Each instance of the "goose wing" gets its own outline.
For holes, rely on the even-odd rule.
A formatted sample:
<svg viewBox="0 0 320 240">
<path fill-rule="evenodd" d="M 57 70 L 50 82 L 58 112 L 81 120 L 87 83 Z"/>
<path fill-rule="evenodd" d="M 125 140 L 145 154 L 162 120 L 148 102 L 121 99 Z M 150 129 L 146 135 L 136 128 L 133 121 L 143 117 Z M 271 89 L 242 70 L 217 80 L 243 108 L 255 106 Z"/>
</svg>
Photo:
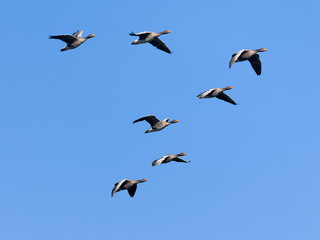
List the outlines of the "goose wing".
<svg viewBox="0 0 320 240">
<path fill-rule="evenodd" d="M 157 166 L 161 164 L 168 156 L 167 154 L 166 156 L 164 156 L 152 162 L 152 166 Z"/>
<path fill-rule="evenodd" d="M 176 158 L 175 158 L 171 161 L 180 162 L 188 163 L 191 161 L 186 161 L 178 157 Z"/>
<path fill-rule="evenodd" d="M 165 43 L 161 41 L 158 37 L 155 37 L 152 41 L 148 42 L 151 44 L 155 47 L 161 50 L 170 54 L 171 54 L 171 51 L 169 49 L 165 44 Z"/>
<path fill-rule="evenodd" d="M 129 187 L 128 192 L 131 197 L 134 197 L 137 187 L 137 184 L 135 184 L 130 188 Z"/>
<path fill-rule="evenodd" d="M 116 193 L 123 183 L 127 181 L 128 180 L 124 179 L 122 180 L 115 184 L 115 185 L 112 191 L 111 196 L 114 197 L 112 196 Z"/>
<path fill-rule="evenodd" d="M 237 52 L 238 53 L 233 54 L 231 59 L 229 63 L 229 68 L 231 68 L 231 67 L 237 60 L 241 54 L 245 51 L 247 50 L 245 49 L 243 49 Z"/>
<path fill-rule="evenodd" d="M 72 36 L 76 38 L 81 38 L 83 33 L 83 30 L 78 30 L 77 32 L 73 33 L 73 35 Z"/>
<path fill-rule="evenodd" d="M 201 93 L 196 96 L 198 97 L 202 97 L 202 98 L 214 92 L 215 91 L 215 87 L 214 89 L 210 89 Z"/>
<path fill-rule="evenodd" d="M 55 36 L 50 35 L 49 38 L 50 39 L 58 39 L 68 44 L 70 44 L 74 42 L 74 41 L 78 39 L 73 36 L 69 35 L 53 35 Z"/>
<path fill-rule="evenodd" d="M 234 105 L 236 105 L 236 104 L 228 95 L 223 92 L 219 93 L 216 97 L 221 100 L 228 102 Z"/>
<path fill-rule="evenodd" d="M 144 120 L 146 121 L 152 126 L 161 121 L 158 119 L 153 115 L 148 115 L 150 116 L 146 116 L 138 119 L 133 122 L 134 123 L 139 122 Z"/>
<path fill-rule="evenodd" d="M 252 67 L 256 73 L 257 75 L 261 75 L 261 62 L 260 57 L 258 53 L 254 54 L 249 60 L 249 61 Z"/>
<path fill-rule="evenodd" d="M 136 33 L 132 32 L 128 35 L 133 36 L 139 36 L 139 39 L 142 40 L 146 39 L 150 34 L 151 32 L 146 31 L 144 32 Z"/>
</svg>

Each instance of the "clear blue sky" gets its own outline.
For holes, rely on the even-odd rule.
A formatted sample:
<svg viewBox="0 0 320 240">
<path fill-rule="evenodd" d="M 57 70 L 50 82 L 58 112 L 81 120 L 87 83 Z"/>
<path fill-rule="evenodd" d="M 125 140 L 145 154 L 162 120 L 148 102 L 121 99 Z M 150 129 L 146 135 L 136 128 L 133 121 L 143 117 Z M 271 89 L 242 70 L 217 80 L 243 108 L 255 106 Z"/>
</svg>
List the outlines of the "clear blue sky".
<svg viewBox="0 0 320 240">
<path fill-rule="evenodd" d="M 169 240 L 173 239 L 266 240 L 320 240 L 320 180 L 319 173 L 320 135 L 319 89 L 320 85 L 319 44 L 320 1 L 138 1 L 43 1 L 20 1 L 3 1 L 0 11 L 0 19 L 2 23 L 0 83 L 0 239 L 5 240 L 136 239 Z M 135 38 L 127 34 L 132 31 L 162 31 L 168 29 L 173 33 L 160 37 L 174 53 L 170 55 L 160 51 L 148 44 L 135 46 L 129 45 Z M 255 49 L 268 48 L 267 52 L 261 53 L 262 75 L 257 77 L 248 62 L 238 63 L 227 69 L 231 54 L 243 48 Z M 82 28 L 85 36 L 93 32 L 96 36 L 77 49 L 65 52 L 58 51 L 65 45 L 60 41 L 47 39 L 50 34 L 70 34 Z M 161 119 L 168 118 L 181 120 L 161 132 L 144 134 L 149 127 L 147 123 L 131 124 L 134 119 L 153 113 Z M 206 89 L 230 85 L 235 87 L 227 93 L 240 105 L 234 106 L 216 99 L 199 100 L 195 96 Z M 131 179 L 147 178 L 148 182 L 139 185 L 134 199 L 125 192 L 110 196 L 114 183 L 124 178 Z M 187 152 L 185 158 L 190 164 L 173 163 L 151 168 L 151 162 L 165 154 Z"/>
</svg>

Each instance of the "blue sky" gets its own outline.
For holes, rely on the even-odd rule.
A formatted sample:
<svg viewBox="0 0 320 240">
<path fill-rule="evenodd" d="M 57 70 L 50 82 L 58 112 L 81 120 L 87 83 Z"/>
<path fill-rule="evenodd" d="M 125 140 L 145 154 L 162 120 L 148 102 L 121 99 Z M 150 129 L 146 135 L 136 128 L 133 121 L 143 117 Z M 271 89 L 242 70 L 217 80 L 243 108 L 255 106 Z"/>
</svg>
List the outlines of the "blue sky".
<svg viewBox="0 0 320 240">
<path fill-rule="evenodd" d="M 271 239 L 312 240 L 320 238 L 319 138 L 320 130 L 319 93 L 319 1 L 138 1 L 5 1 L 0 10 L 0 19 L 2 23 L 2 47 L 0 91 L 0 227 L 0 238 L 4 240 L 125 239 L 217 239 L 226 240 Z M 174 53 L 170 55 L 160 51 L 148 44 L 135 46 L 130 44 L 135 38 L 127 34 L 132 31 L 162 31 L 167 29 L 173 32 L 160 37 Z M 257 77 L 248 62 L 237 63 L 228 70 L 228 63 L 232 54 L 243 48 L 255 49 L 268 48 L 267 52 L 261 53 L 262 75 Z M 91 33 L 97 35 L 75 50 L 60 52 L 64 42 L 47 39 L 50 34 L 70 34 L 82 28 L 85 36 Z M 162 119 L 169 117 L 181 121 L 160 132 L 148 134 L 143 133 L 149 128 L 147 123 L 132 124 L 133 120 L 152 113 Z M 234 86 L 228 93 L 239 105 L 235 106 L 216 99 L 199 100 L 195 96 L 208 88 Z M 135 197 L 131 199 L 126 192 L 119 192 L 111 199 L 110 194 L 114 183 L 124 178 L 131 179 L 148 178 L 147 182 L 139 185 Z M 173 163 L 151 168 L 152 161 L 166 154 L 186 152 L 185 158 L 190 164 Z"/>
</svg>

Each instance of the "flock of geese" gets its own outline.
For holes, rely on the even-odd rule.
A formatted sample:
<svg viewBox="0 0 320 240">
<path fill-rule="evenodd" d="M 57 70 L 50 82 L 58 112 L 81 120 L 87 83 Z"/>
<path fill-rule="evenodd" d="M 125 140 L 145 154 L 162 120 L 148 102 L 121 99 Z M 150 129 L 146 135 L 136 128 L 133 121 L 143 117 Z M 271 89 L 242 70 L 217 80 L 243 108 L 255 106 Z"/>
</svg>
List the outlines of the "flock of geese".
<svg viewBox="0 0 320 240">
<path fill-rule="evenodd" d="M 232 55 L 231 59 L 229 63 L 229 69 L 236 62 L 249 61 L 253 69 L 257 75 L 261 75 L 261 62 L 259 52 L 268 51 L 264 48 L 259 48 L 261 49 L 251 50 L 243 49 Z M 170 33 L 169 29 L 158 33 L 149 31 L 137 33 L 132 32 L 128 35 L 140 37 L 131 43 L 133 45 L 149 43 L 158 49 L 170 54 L 172 53 L 168 47 L 158 38 L 162 35 Z M 68 44 L 59 51 L 65 51 L 77 48 L 86 41 L 91 38 L 95 37 L 95 35 L 91 34 L 86 37 L 82 38 L 83 30 L 79 30 L 71 35 L 53 35 L 48 37 L 51 39 L 58 39 Z M 174 123 L 180 122 L 176 120 L 169 121 L 169 117 L 161 121 L 153 115 L 150 115 L 139 118 L 132 123 L 144 121 L 148 122 L 150 124 L 150 128 L 144 133 L 147 133 L 159 131 Z M 135 180 L 122 179 L 121 181 L 117 182 L 112 190 L 111 194 L 112 198 L 114 194 L 122 190 L 127 190 L 130 196 L 134 198 L 138 183 L 142 183 L 147 181 L 147 179 Z M 233 88 L 231 85 L 224 88 L 214 88 L 203 92 L 198 95 L 199 99 L 208 98 L 213 98 L 215 97 L 226 102 L 237 105 L 228 95 L 223 92 Z M 152 166 L 156 166 L 174 161 L 177 162 L 189 163 L 191 161 L 185 161 L 179 157 L 187 155 L 183 152 L 175 155 L 169 154 L 158 159 L 152 162 Z"/>
</svg>

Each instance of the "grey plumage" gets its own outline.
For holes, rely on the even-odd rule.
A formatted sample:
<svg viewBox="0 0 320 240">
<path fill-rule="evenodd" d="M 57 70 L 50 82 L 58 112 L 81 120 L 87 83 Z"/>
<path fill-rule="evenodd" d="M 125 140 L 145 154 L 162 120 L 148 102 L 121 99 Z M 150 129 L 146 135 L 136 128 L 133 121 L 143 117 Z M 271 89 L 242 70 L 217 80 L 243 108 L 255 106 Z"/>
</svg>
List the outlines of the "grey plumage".
<svg viewBox="0 0 320 240">
<path fill-rule="evenodd" d="M 127 190 L 130 196 L 133 197 L 135 194 L 137 188 L 137 184 L 140 183 L 148 181 L 146 180 L 148 179 L 134 180 L 130 180 L 124 179 L 116 183 L 111 193 L 111 198 L 117 192 L 118 192 L 122 190 Z"/>
<path fill-rule="evenodd" d="M 224 88 L 216 88 L 210 89 L 196 96 L 200 98 L 200 99 L 205 98 L 213 98 L 215 97 L 219 99 L 230 103 L 234 105 L 236 105 L 236 104 L 228 95 L 224 93 L 224 91 L 229 90 L 233 88 L 232 86 L 228 86 Z"/>
<path fill-rule="evenodd" d="M 172 161 L 179 162 L 189 163 L 191 161 L 186 161 L 178 157 L 180 156 L 184 156 L 187 154 L 183 153 L 179 153 L 181 154 L 172 155 L 174 154 L 169 154 L 158 159 L 152 162 L 152 166 L 159 166 L 157 165 L 168 163 Z"/>
<path fill-rule="evenodd" d="M 164 42 L 161 41 L 158 37 L 164 34 L 167 34 L 171 32 L 167 30 L 159 33 L 148 31 L 139 33 L 135 33 L 131 32 L 129 35 L 133 36 L 137 36 L 140 38 L 131 43 L 133 44 L 132 45 L 147 43 L 149 43 L 160 50 L 161 50 L 170 54 L 172 54 L 171 53 L 170 49 L 166 46 Z"/>
<path fill-rule="evenodd" d="M 68 44 L 63 48 L 59 51 L 64 51 L 76 48 L 80 46 L 83 43 L 90 38 L 95 37 L 95 35 L 93 34 L 88 35 L 87 37 L 83 38 L 82 37 L 83 30 L 79 30 L 76 32 L 72 34 L 74 35 L 51 35 L 50 34 L 49 39 L 58 39 Z"/>
<path fill-rule="evenodd" d="M 268 50 L 264 48 L 261 48 L 256 50 L 251 50 L 243 49 L 232 55 L 232 57 L 230 61 L 229 62 L 229 68 L 236 62 L 240 62 L 248 60 L 253 68 L 257 75 L 261 75 L 261 61 L 258 52 L 263 52 Z"/>
<path fill-rule="evenodd" d="M 138 119 L 133 122 L 134 123 L 146 120 L 151 126 L 151 128 L 144 133 L 156 132 L 154 131 L 159 131 L 170 125 L 170 124 L 179 122 L 180 121 L 176 120 L 169 121 L 169 118 L 162 120 L 161 121 L 153 115 L 149 115 Z"/>
</svg>

